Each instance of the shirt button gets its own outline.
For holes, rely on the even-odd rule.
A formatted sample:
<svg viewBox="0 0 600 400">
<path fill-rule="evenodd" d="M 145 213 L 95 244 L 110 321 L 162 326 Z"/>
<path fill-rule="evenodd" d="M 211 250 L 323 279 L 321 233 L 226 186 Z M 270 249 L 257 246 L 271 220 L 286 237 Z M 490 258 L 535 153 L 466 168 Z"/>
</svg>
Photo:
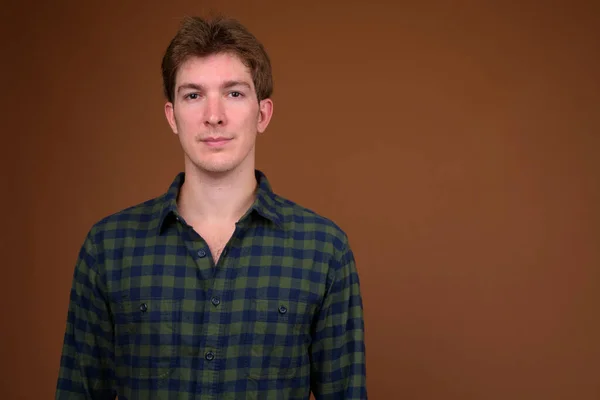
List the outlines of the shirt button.
<svg viewBox="0 0 600 400">
<path fill-rule="evenodd" d="M 211 302 L 214 306 L 218 306 L 220 303 L 220 299 L 217 297 L 212 297 Z"/>
<path fill-rule="evenodd" d="M 211 361 L 214 360 L 215 357 L 213 352 L 210 351 L 205 354 L 205 358 L 207 361 Z"/>
<path fill-rule="evenodd" d="M 147 304 L 146 303 L 142 303 L 139 308 L 141 312 L 146 312 L 148 308 Z"/>
<path fill-rule="evenodd" d="M 206 254 L 205 250 L 202 250 L 202 249 L 197 252 L 197 253 L 200 258 L 205 257 L 206 255 Z"/>
<path fill-rule="evenodd" d="M 279 307 L 279 313 L 281 314 L 285 314 L 287 312 L 287 308 L 286 307 L 282 305 L 282 306 Z"/>
</svg>

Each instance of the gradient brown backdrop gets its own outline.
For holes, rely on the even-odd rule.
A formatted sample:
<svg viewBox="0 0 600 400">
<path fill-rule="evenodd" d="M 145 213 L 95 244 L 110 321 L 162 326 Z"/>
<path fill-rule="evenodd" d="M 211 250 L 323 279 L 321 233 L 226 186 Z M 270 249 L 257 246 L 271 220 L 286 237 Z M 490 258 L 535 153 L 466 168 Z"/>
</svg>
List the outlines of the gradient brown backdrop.
<svg viewBox="0 0 600 400">
<path fill-rule="evenodd" d="M 510 5 L 499 2 L 454 2 L 393 5 L 367 2 L 191 1 L 168 4 L 162 1 L 97 1 L 25 2 L 2 7 L 3 120 L 2 147 L 2 275 L 1 398 L 6 399 L 53 399 L 71 277 L 77 252 L 90 225 L 107 214 L 162 193 L 182 166 L 181 151 L 164 118 L 159 67 L 162 54 L 183 15 L 220 11 L 241 19 L 264 43 L 272 57 L 275 79 L 275 112 L 272 124 L 258 143 L 258 163 L 279 193 L 332 218 L 348 232 L 356 253 L 364 297 L 367 332 L 368 387 L 371 399 L 600 399 L 600 45 L 598 7 L 592 2 L 533 2 Z"/>
</svg>

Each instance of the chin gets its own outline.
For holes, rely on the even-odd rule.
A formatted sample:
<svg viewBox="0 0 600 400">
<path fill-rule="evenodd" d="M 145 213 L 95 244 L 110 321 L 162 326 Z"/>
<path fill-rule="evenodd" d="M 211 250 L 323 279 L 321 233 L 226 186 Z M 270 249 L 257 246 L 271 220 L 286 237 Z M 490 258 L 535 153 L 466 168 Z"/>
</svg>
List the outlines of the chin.
<svg viewBox="0 0 600 400">
<path fill-rule="evenodd" d="M 224 174 L 230 172 L 236 168 L 230 168 L 218 167 L 220 168 L 215 167 L 213 168 L 200 168 L 205 172 L 211 174 Z"/>
<path fill-rule="evenodd" d="M 229 172 L 235 169 L 239 164 L 231 162 L 208 163 L 204 162 L 205 163 L 196 163 L 196 167 L 202 171 L 216 174 Z"/>
<path fill-rule="evenodd" d="M 216 157 L 209 157 L 202 157 L 200 154 L 193 158 L 188 158 L 189 166 L 201 172 L 212 174 L 221 174 L 230 172 L 239 168 L 244 164 L 244 158 L 240 159 L 237 157 L 224 157 L 226 154 L 222 154 Z"/>
</svg>

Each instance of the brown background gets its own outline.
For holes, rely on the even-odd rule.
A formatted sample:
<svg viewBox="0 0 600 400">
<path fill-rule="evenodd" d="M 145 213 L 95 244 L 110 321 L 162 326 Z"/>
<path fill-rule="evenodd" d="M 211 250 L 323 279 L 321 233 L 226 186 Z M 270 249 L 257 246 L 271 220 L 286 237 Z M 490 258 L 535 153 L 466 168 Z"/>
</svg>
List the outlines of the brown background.
<svg viewBox="0 0 600 400">
<path fill-rule="evenodd" d="M 368 382 L 370 399 L 600 399 L 600 30 L 599 7 L 583 2 L 473 2 L 407 3 L 239 1 L 221 2 L 101 1 L 25 2 L 2 7 L 2 235 L 2 364 L 0 392 L 5 399 L 53 399 L 70 284 L 76 254 L 90 225 L 103 216 L 162 193 L 182 166 L 181 151 L 164 118 L 159 68 L 161 56 L 183 15 L 217 10 L 239 18 L 263 41 L 272 58 L 275 78 L 275 118 L 258 145 L 258 167 L 265 171 L 278 192 L 337 221 L 351 237 L 361 275 L 367 326 Z"/>
</svg>

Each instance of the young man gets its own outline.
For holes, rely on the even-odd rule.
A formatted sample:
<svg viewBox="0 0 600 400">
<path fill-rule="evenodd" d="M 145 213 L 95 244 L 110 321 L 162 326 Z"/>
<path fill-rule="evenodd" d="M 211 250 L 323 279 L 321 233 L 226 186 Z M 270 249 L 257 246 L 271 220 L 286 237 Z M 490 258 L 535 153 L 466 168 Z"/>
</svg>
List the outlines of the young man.
<svg viewBox="0 0 600 400">
<path fill-rule="evenodd" d="M 82 247 L 75 267 L 56 394 L 57 399 L 168 399 L 308 399 L 311 390 L 317 399 L 367 399 L 363 312 L 358 275 L 346 234 L 333 222 L 275 194 L 261 171 L 255 169 L 255 139 L 267 128 L 273 112 L 271 68 L 269 58 L 261 44 L 244 27 L 234 20 L 187 18 L 170 44 L 162 61 L 167 120 L 180 141 L 184 155 L 184 172 L 177 175 L 166 194 L 102 219 L 91 228 Z"/>
</svg>

